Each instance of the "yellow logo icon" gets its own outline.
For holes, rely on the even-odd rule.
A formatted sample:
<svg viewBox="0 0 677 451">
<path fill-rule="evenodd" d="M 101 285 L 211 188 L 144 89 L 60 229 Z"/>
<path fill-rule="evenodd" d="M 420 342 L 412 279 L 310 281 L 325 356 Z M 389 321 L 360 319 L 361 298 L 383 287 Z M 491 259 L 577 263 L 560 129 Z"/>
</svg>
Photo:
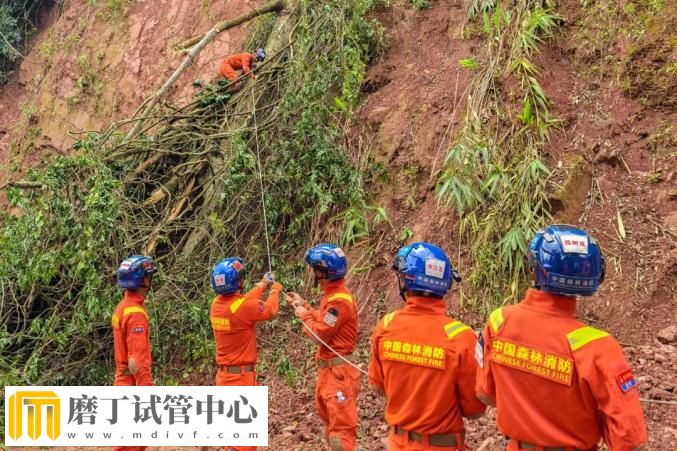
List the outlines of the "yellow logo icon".
<svg viewBox="0 0 677 451">
<path fill-rule="evenodd" d="M 18 391 L 10 396 L 8 417 L 9 429 L 8 434 L 12 439 L 17 440 L 23 435 L 24 413 L 24 405 L 26 412 L 27 434 L 31 439 L 35 440 L 41 436 L 43 420 L 43 411 L 47 414 L 45 415 L 46 427 L 46 435 L 50 438 L 54 440 L 58 438 L 60 434 L 60 400 L 56 394 L 52 391 Z"/>
</svg>

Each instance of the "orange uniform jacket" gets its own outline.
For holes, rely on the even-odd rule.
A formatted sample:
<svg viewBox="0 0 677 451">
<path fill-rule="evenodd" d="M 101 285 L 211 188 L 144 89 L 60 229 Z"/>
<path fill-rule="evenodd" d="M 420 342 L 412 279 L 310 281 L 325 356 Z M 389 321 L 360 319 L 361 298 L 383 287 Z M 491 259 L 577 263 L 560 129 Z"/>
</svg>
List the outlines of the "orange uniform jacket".
<svg viewBox="0 0 677 451">
<path fill-rule="evenodd" d="M 235 80 L 238 77 L 234 70 L 242 70 L 243 75 L 250 74 L 254 58 L 251 53 L 241 53 L 239 54 L 231 55 L 221 64 L 220 71 L 221 75 L 231 80 Z"/>
<path fill-rule="evenodd" d="M 477 363 L 474 357 L 476 335 L 468 326 L 447 316 L 444 301 L 425 297 L 409 296 L 404 308 L 385 315 L 374 330 L 371 341 L 371 360 L 369 368 L 369 384 L 385 391 L 387 399 L 385 418 L 388 424 L 425 435 L 455 433 L 460 433 L 465 429 L 462 417 L 484 412 L 486 406 L 475 397 L 474 387 L 477 369 Z"/>
<path fill-rule="evenodd" d="M 574 318 L 576 299 L 531 289 L 523 302 L 515 306 L 501 308 L 493 312 L 483 334 L 483 353 L 478 351 L 478 360 L 484 364 L 478 375 L 476 390 L 496 400 L 498 426 L 502 433 L 513 439 L 539 446 L 563 446 L 594 450 L 602 435 L 612 451 L 625 451 L 634 449 L 646 442 L 647 437 L 636 384 L 620 346 L 616 340 L 605 332 L 585 325 Z"/>
<path fill-rule="evenodd" d="M 142 295 L 126 290 L 122 300 L 116 308 L 112 318 L 112 324 L 114 339 L 114 349 L 116 368 L 116 385 L 129 385 L 120 381 L 126 378 L 135 380 L 135 385 L 153 385 L 151 370 L 151 349 L 148 316 L 143 304 L 145 299 Z M 129 358 L 134 358 L 138 367 L 138 373 L 132 377 L 129 373 L 128 364 Z"/>
<path fill-rule="evenodd" d="M 357 341 L 358 318 L 356 305 L 350 292 L 345 285 L 344 279 L 330 282 L 323 287 L 324 294 L 318 311 L 308 304 L 304 305 L 307 311 L 300 319 L 318 336 L 341 355 L 348 355 L 353 352 Z M 316 356 L 320 360 L 329 360 L 337 356 L 325 346 L 320 344 Z M 314 340 L 316 339 L 304 327 L 304 333 Z"/>
<path fill-rule="evenodd" d="M 218 365 L 234 366 L 255 364 L 257 359 L 255 323 L 268 320 L 276 316 L 279 310 L 279 299 L 281 288 L 280 284 L 274 283 L 268 299 L 264 302 L 259 299 L 265 290 L 264 284 L 260 283 L 245 294 L 218 295 L 211 304 L 210 319 L 216 343 L 216 361 Z"/>
</svg>

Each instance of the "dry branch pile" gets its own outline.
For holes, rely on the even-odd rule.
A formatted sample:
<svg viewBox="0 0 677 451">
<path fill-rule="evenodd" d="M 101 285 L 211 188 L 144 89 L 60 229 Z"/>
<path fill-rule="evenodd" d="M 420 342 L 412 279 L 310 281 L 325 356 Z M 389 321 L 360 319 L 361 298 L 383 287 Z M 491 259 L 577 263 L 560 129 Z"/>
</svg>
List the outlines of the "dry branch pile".
<svg viewBox="0 0 677 451">
<path fill-rule="evenodd" d="M 209 268 L 226 255 L 246 256 L 254 273 L 264 268 L 265 254 L 257 153 L 260 157 L 275 269 L 287 279 L 287 285 L 300 285 L 302 265 L 295 263 L 307 242 L 318 238 L 335 239 L 342 223 L 331 219 L 349 210 L 363 215 L 350 220 L 368 222 L 365 189 L 368 162 L 365 155 L 346 155 L 342 145 L 342 127 L 357 102 L 365 65 L 384 41 L 379 27 L 364 16 L 371 5 L 369 0 L 300 0 L 281 16 L 261 15 L 250 46 L 265 46 L 270 58 L 257 69 L 257 80 L 241 80 L 240 91 L 223 82 L 208 86 L 182 105 L 159 102 L 131 120 L 115 124 L 103 133 L 90 133 L 75 145 L 76 156 L 58 159 L 51 167 L 33 174 L 28 181 L 42 185 L 40 191 L 9 187 L 9 198 L 21 213 L 3 216 L 0 237 L 0 322 L 0 384 L 32 383 L 110 383 L 110 314 L 120 295 L 114 284 L 114 269 L 125 255 L 144 252 L 155 257 L 160 267 L 150 308 L 159 381 L 173 376 L 179 366 L 212 360 L 207 301 L 211 296 L 208 281 Z M 141 123 L 138 135 L 124 130 Z"/>
</svg>

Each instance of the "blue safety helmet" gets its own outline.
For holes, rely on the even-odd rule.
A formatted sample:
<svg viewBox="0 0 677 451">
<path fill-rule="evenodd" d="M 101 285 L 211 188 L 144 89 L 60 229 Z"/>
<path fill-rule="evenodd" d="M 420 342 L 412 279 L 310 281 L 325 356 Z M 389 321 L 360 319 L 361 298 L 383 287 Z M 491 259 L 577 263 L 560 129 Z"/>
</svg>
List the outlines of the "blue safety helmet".
<svg viewBox="0 0 677 451">
<path fill-rule="evenodd" d="M 241 280 L 244 278 L 245 270 L 244 261 L 239 258 L 226 258 L 215 265 L 211 274 L 211 284 L 215 292 L 220 295 L 226 295 L 234 292 L 239 289 Z"/>
<path fill-rule="evenodd" d="M 264 49 L 262 48 L 257 48 L 255 52 L 257 61 L 264 61 L 266 57 L 266 53 Z"/>
<path fill-rule="evenodd" d="M 568 225 L 552 225 L 537 232 L 530 244 L 528 258 L 534 273 L 535 286 L 541 290 L 568 296 L 590 296 L 596 292 L 605 275 L 605 260 L 597 241 L 586 232 L 580 228 Z"/>
<path fill-rule="evenodd" d="M 123 289 L 137 289 L 142 287 L 145 276 L 154 274 L 157 270 L 154 262 L 150 257 L 139 255 L 133 255 L 124 260 L 120 265 L 117 272 L 118 280 L 118 286 Z"/>
<path fill-rule="evenodd" d="M 319 244 L 307 250 L 305 256 L 306 263 L 315 269 L 325 272 L 328 279 L 332 281 L 341 279 L 347 274 L 347 260 L 342 249 L 332 244 Z"/>
<path fill-rule="evenodd" d="M 403 292 L 420 292 L 430 294 L 437 297 L 443 297 L 451 288 L 453 281 L 460 282 L 461 278 L 458 273 L 453 267 L 445 252 L 437 246 L 426 242 L 416 242 L 401 248 L 396 255 L 392 267 L 401 277 L 404 287 L 400 287 Z"/>
</svg>

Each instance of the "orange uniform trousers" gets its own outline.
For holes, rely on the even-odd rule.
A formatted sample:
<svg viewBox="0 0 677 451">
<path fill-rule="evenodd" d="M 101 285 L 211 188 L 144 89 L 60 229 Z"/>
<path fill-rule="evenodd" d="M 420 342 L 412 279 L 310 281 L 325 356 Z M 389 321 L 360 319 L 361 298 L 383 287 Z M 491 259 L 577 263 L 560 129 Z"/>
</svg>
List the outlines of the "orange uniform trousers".
<svg viewBox="0 0 677 451">
<path fill-rule="evenodd" d="M 219 369 L 216 376 L 216 386 L 256 386 L 256 374 L 254 371 L 238 374 L 232 374 Z M 257 447 L 245 446 L 236 447 L 226 446 L 222 451 L 256 451 Z"/>
<path fill-rule="evenodd" d="M 428 440 L 428 436 L 424 436 L 422 442 L 418 442 L 410 438 L 407 434 L 401 433 L 397 434 L 392 427 L 388 439 L 388 450 L 391 451 L 467 451 L 468 448 L 463 444 L 463 438 L 462 434 L 456 434 L 457 443 L 461 443 L 459 446 L 434 446 L 429 444 Z"/>
<path fill-rule="evenodd" d="M 128 375 L 116 374 L 116 376 L 113 385 L 116 386 L 148 386 L 153 385 L 152 381 L 149 383 L 141 383 L 146 381 L 141 381 L 137 382 L 134 376 Z M 132 447 L 114 447 L 114 451 L 144 451 L 147 447 L 139 446 Z"/>
<path fill-rule="evenodd" d="M 316 409 L 325 426 L 325 436 L 332 450 L 354 451 L 356 445 L 356 441 L 358 421 L 357 410 L 357 398 L 360 388 L 360 376 L 358 370 L 347 364 L 319 369 L 318 379 L 316 389 Z"/>
<path fill-rule="evenodd" d="M 544 447 L 524 448 L 520 448 L 516 440 L 511 440 L 508 445 L 505 451 L 543 451 Z M 597 451 L 599 447 L 595 446 L 584 451 Z M 574 451 L 574 448 L 569 447 L 567 448 L 561 448 L 565 451 Z"/>
<path fill-rule="evenodd" d="M 225 78 L 226 78 L 231 81 L 235 81 L 238 77 L 238 75 L 235 69 L 226 61 L 224 61 L 221 65 L 219 69 L 220 74 Z"/>
</svg>

